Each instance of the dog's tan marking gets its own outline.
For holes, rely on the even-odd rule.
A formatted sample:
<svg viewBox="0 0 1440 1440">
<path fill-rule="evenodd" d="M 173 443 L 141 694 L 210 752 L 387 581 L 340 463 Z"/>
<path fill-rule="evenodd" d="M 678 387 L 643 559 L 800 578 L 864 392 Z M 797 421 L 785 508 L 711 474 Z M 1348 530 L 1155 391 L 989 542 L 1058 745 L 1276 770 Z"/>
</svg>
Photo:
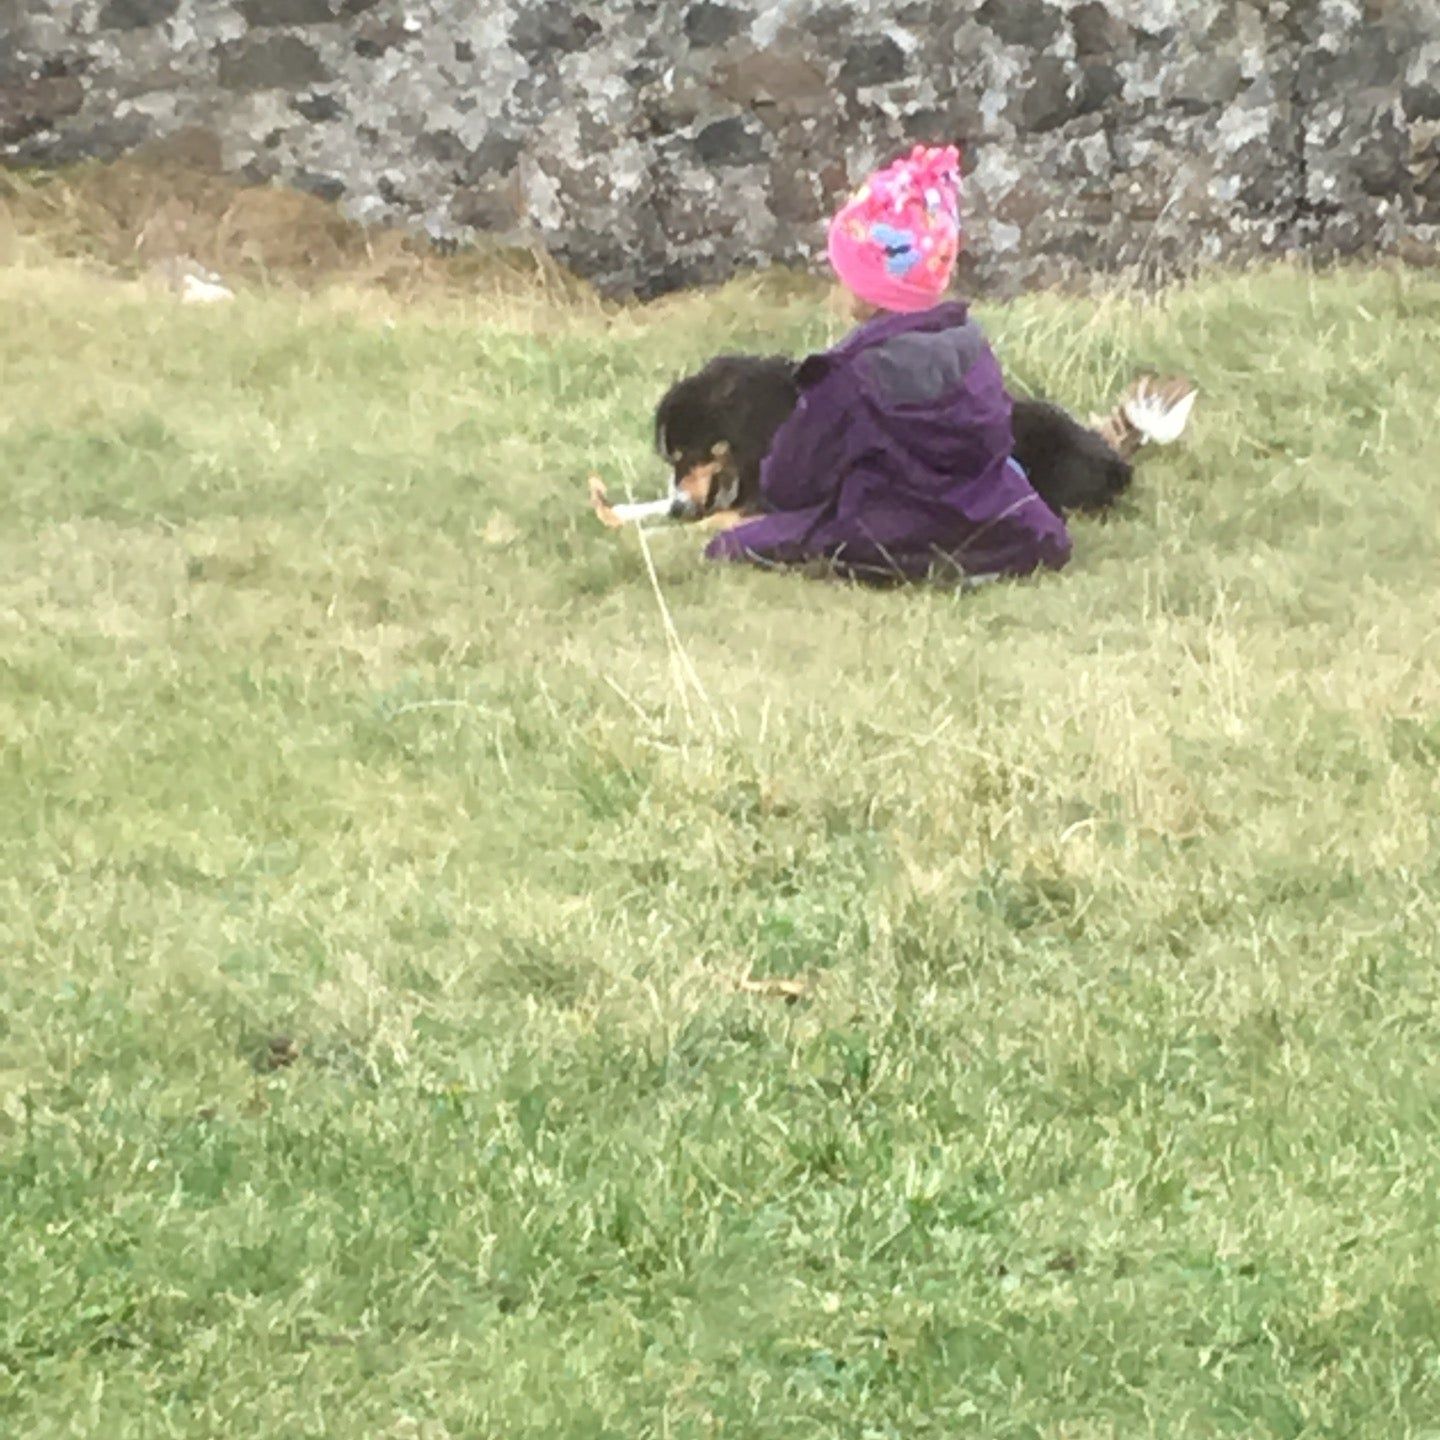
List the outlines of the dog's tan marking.
<svg viewBox="0 0 1440 1440">
<path fill-rule="evenodd" d="M 722 531 L 727 531 L 743 523 L 752 517 L 748 516 L 737 510 L 731 509 L 716 512 L 706 517 L 698 523 L 707 530 Z"/>
<path fill-rule="evenodd" d="M 709 500 L 714 479 L 722 467 L 722 462 L 718 460 L 692 467 L 686 474 L 675 481 L 675 489 L 682 494 L 698 509 L 703 509 Z"/>
<path fill-rule="evenodd" d="M 723 461 L 728 459 L 732 452 L 732 446 L 727 442 L 721 441 L 712 446 L 711 455 L 717 460 Z"/>
</svg>

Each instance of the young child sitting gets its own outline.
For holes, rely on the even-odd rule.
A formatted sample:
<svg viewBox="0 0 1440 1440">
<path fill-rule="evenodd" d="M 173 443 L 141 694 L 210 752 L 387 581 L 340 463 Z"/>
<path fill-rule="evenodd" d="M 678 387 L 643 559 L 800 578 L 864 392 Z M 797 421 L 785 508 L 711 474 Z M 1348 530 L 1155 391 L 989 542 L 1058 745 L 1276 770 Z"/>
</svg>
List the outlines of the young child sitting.
<svg viewBox="0 0 1440 1440">
<path fill-rule="evenodd" d="M 829 232 L 829 258 L 860 325 L 833 350 L 808 357 L 798 369 L 799 405 L 777 433 L 760 472 L 764 514 L 716 536 L 706 551 L 710 558 L 784 564 L 821 560 L 852 576 L 971 579 L 1063 568 L 1072 550 L 1065 523 L 1038 496 L 1012 454 L 1012 403 L 995 356 L 964 303 L 944 300 L 961 244 L 959 155 L 954 148 L 919 148 L 872 177 L 834 217 Z"/>
</svg>

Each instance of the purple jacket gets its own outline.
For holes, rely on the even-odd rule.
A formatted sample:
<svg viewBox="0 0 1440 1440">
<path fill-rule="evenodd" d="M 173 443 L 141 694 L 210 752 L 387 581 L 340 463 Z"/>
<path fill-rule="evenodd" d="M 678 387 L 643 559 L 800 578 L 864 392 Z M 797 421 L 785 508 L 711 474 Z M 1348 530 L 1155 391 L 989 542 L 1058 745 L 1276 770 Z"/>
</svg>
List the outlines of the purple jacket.
<svg viewBox="0 0 1440 1440">
<path fill-rule="evenodd" d="M 985 336 L 962 303 L 950 302 L 918 314 L 885 316 L 867 322 L 831 351 L 809 357 L 799 369 L 800 403 L 777 434 L 761 471 L 761 496 L 767 513 L 716 537 L 705 551 L 709 558 L 786 564 L 822 559 L 856 575 L 927 576 L 1023 575 L 1043 566 L 1059 570 L 1070 557 L 1071 543 L 1064 524 L 1038 496 L 1012 458 L 1011 400 Z"/>
</svg>

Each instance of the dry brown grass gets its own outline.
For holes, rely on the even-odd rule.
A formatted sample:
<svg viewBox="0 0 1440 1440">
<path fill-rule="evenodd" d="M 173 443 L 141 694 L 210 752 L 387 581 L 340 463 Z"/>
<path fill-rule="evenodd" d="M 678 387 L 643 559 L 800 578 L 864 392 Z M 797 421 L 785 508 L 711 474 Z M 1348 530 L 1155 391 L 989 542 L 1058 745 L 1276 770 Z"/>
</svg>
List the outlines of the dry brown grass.
<svg viewBox="0 0 1440 1440">
<path fill-rule="evenodd" d="M 284 186 L 247 184 L 223 173 L 211 138 L 188 132 L 140 149 L 112 164 L 86 163 L 53 174 L 0 172 L 0 264 L 11 263 L 25 250 L 85 261 L 126 277 L 146 273 L 175 260 L 191 260 L 233 281 L 310 289 L 342 283 L 404 295 L 500 289 L 538 290 L 559 303 L 594 303 L 593 291 L 539 250 L 481 247 L 455 254 L 440 254 L 424 239 L 396 229 L 368 227 L 349 220 L 332 203 Z"/>
</svg>

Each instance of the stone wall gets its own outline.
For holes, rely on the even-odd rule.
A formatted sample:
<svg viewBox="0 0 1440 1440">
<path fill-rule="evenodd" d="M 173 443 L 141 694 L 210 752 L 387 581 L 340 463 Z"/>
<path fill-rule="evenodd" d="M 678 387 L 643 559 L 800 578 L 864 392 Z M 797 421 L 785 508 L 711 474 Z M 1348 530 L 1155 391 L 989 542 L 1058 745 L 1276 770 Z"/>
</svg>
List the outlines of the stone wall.
<svg viewBox="0 0 1440 1440">
<path fill-rule="evenodd" d="M 335 200 L 362 221 L 401 221 L 449 244 L 487 234 L 544 247 L 609 290 L 652 293 L 769 261 L 801 262 L 823 252 L 823 220 L 852 180 L 915 138 L 956 140 L 966 147 L 969 285 L 1006 288 L 1140 266 L 1160 275 L 1198 260 L 1304 249 L 1324 256 L 1436 245 L 1440 224 L 1440 0 L 760 0 L 0 0 L 0 161 L 34 167 L 116 155 L 148 139 L 198 128 L 215 137 L 226 168 L 257 182 L 278 180 Z"/>
</svg>

